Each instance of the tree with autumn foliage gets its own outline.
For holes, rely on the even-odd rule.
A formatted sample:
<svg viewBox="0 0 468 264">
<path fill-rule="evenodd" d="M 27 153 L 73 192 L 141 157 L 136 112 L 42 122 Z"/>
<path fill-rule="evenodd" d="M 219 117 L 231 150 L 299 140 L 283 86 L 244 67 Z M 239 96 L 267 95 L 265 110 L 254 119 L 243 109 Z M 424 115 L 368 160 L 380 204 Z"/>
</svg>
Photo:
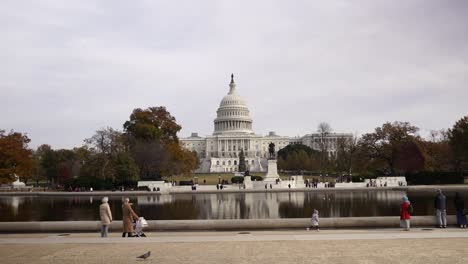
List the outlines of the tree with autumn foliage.
<svg viewBox="0 0 468 264">
<path fill-rule="evenodd" d="M 27 147 L 30 140 L 27 135 L 17 132 L 11 131 L 10 133 L 6 134 L 4 130 L 0 130 L 0 183 L 10 183 L 14 181 L 14 174 L 20 176 L 22 181 L 27 182 L 32 176 L 32 172 L 34 165 L 34 161 L 32 157 L 32 150 Z"/>
<path fill-rule="evenodd" d="M 195 153 L 185 150 L 180 146 L 177 134 L 181 129 L 180 125 L 176 123 L 176 119 L 167 111 L 165 107 L 151 107 L 147 109 L 136 108 L 132 113 L 129 120 L 124 123 L 124 130 L 130 147 L 130 151 L 139 169 L 141 179 L 148 180 L 157 179 L 166 176 L 189 173 L 198 167 L 199 161 Z"/>
<path fill-rule="evenodd" d="M 461 172 L 468 171 L 468 116 L 465 116 L 456 122 L 452 129 L 449 129 L 448 134 L 449 143 L 453 152 L 456 170 Z"/>
<path fill-rule="evenodd" d="M 438 131 L 434 130 L 430 132 L 430 139 L 421 141 L 420 144 L 422 146 L 425 157 L 425 171 L 436 172 L 434 171 L 444 172 L 453 171 L 455 163 L 454 161 L 453 152 L 449 143 L 448 132 L 447 130 L 440 130 Z"/>
<path fill-rule="evenodd" d="M 379 127 L 377 127 L 373 133 L 364 134 L 358 143 L 368 158 L 376 162 L 382 162 L 384 167 L 380 169 L 392 175 L 396 174 L 397 170 L 404 172 L 407 168 L 411 171 L 423 169 L 424 165 L 424 158 L 416 142 L 420 140 L 417 134 L 418 128 L 412 125 L 408 122 L 397 122 L 390 123 L 388 122 Z M 418 157 L 413 157 L 414 154 Z"/>
</svg>

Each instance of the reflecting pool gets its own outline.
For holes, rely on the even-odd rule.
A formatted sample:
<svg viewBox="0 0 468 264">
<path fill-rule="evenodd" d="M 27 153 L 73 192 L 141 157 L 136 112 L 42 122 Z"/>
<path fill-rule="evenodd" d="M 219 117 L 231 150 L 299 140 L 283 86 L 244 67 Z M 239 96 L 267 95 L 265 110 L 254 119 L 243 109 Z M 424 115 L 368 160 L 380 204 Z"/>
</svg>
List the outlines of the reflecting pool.
<svg viewBox="0 0 468 264">
<path fill-rule="evenodd" d="M 321 217 L 352 217 L 375 216 L 392 216 L 399 215 L 399 207 L 402 196 L 407 195 L 414 206 L 414 215 L 434 215 L 433 202 L 435 193 L 431 191 L 416 191 L 370 190 L 366 191 L 272 192 L 254 193 L 173 194 L 130 196 L 131 201 L 137 214 L 149 220 L 212 219 L 246 219 L 307 218 L 311 216 L 313 208 L 319 210 Z M 101 196 L 0 196 L 0 221 L 61 221 L 84 220 L 98 220 Z M 109 203 L 115 219 L 121 219 L 121 207 L 123 196 L 109 196 Z M 446 192 L 448 208 L 448 214 L 454 214 L 453 201 L 454 191 Z M 468 191 L 461 191 L 468 205 Z"/>
</svg>

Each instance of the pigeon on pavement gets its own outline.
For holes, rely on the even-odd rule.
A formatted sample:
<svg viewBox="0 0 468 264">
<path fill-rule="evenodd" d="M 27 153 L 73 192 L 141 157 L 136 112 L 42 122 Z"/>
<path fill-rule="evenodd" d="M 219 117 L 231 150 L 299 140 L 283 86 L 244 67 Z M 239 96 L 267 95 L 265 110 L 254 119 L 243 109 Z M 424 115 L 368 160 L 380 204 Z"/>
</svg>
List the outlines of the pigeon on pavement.
<svg viewBox="0 0 468 264">
<path fill-rule="evenodd" d="M 142 255 L 137 257 L 139 259 L 146 259 L 150 256 L 151 252 L 152 251 L 150 251 L 146 252 L 146 253 Z"/>
</svg>

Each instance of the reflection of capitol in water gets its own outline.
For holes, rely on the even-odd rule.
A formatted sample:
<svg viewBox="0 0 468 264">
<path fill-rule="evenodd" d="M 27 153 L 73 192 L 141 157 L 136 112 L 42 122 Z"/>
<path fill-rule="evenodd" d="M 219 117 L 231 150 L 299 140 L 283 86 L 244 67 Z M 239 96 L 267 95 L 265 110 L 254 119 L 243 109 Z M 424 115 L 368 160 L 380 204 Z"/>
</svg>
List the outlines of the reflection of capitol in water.
<svg viewBox="0 0 468 264">
<path fill-rule="evenodd" d="M 138 196 L 138 206 L 159 205 L 168 205 L 173 204 L 177 201 L 182 201 L 191 202 L 197 207 L 199 214 L 198 219 L 220 219 L 273 218 L 279 218 L 279 205 L 282 203 L 292 204 L 297 207 L 302 207 L 304 203 L 305 193 L 301 192 L 282 192 L 280 193 L 228 193 L 198 194 L 172 194 L 153 196 Z"/>
<path fill-rule="evenodd" d="M 253 193 L 223 193 L 201 194 L 165 194 L 154 196 L 138 196 L 138 206 L 149 209 L 153 206 L 167 207 L 180 203 L 193 207 L 197 214 L 196 219 L 249 219 L 282 218 L 287 217 L 292 214 L 298 217 L 303 217 L 303 211 L 312 211 L 312 209 L 318 209 L 323 217 L 357 216 L 364 215 L 382 215 L 382 210 L 398 206 L 405 192 L 401 191 L 371 191 L 365 192 L 341 191 L 321 192 L 275 192 Z M 159 207 L 159 210 L 164 210 Z"/>
</svg>

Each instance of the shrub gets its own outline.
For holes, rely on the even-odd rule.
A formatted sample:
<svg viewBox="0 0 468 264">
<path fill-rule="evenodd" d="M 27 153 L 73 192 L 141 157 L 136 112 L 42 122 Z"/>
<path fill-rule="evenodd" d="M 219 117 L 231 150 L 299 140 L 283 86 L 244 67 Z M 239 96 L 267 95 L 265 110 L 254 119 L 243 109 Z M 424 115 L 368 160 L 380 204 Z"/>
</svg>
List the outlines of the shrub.
<svg viewBox="0 0 468 264">
<path fill-rule="evenodd" d="M 251 176 L 251 180 L 254 181 L 261 181 L 264 179 L 260 176 Z"/>
<path fill-rule="evenodd" d="M 192 186 L 193 184 L 193 180 L 191 180 L 181 181 L 183 180 L 179 181 L 179 185 L 182 186 Z"/>
<path fill-rule="evenodd" d="M 464 180 L 463 174 L 456 172 L 443 172 L 437 171 L 433 172 L 425 171 L 415 173 L 409 173 L 405 175 L 407 180 L 408 184 L 415 185 L 420 184 L 424 185 L 439 184 L 463 184 Z"/>
<path fill-rule="evenodd" d="M 114 186 L 111 181 L 93 177 L 77 177 L 79 178 L 74 178 L 66 180 L 64 184 L 65 191 L 66 190 L 68 190 L 71 186 L 73 190 L 77 187 L 83 187 L 87 189 L 91 187 L 95 190 L 110 190 L 114 188 Z"/>
<path fill-rule="evenodd" d="M 364 182 L 364 177 L 360 176 L 352 176 L 351 179 L 352 177 L 352 182 Z"/>
<path fill-rule="evenodd" d="M 238 183 L 236 184 L 240 183 L 243 183 L 244 179 L 244 177 L 240 176 L 235 176 L 231 178 L 231 183 L 235 184 Z"/>
</svg>

